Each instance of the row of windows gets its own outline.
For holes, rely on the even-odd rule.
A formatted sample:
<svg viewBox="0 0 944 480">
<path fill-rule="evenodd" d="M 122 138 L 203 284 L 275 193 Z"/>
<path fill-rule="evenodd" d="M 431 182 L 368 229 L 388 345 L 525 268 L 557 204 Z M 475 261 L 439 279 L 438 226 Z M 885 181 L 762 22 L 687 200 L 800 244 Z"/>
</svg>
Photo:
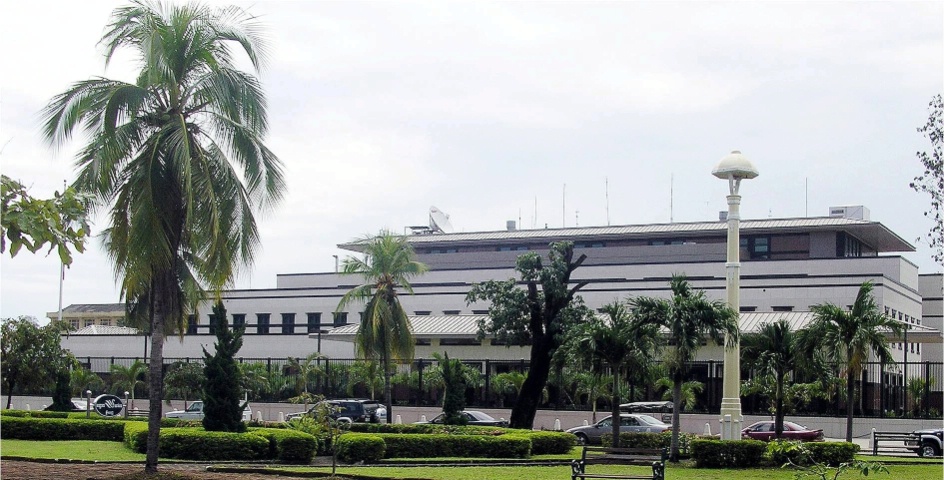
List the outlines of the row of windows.
<svg viewBox="0 0 944 480">
<path fill-rule="evenodd" d="M 270 334 L 270 327 L 281 327 L 281 334 L 308 333 L 318 333 L 321 328 L 326 326 L 337 327 L 348 325 L 348 312 L 332 312 L 332 323 L 322 323 L 322 312 L 308 312 L 306 316 L 305 330 L 300 332 L 296 326 L 296 313 L 281 313 L 281 324 L 272 324 L 270 313 L 256 313 L 255 324 L 248 324 L 246 320 L 247 314 L 232 314 L 232 322 L 234 327 L 250 327 L 255 326 L 257 334 L 263 335 Z M 198 333 L 199 322 L 195 315 L 191 315 L 188 319 L 187 334 L 194 334 Z M 208 326 L 210 334 L 215 334 L 217 321 L 211 313 Z"/>
<path fill-rule="evenodd" d="M 108 326 L 113 325 L 113 320 L 108 318 L 94 319 L 86 319 L 82 320 L 74 318 L 69 320 L 70 326 L 73 329 L 77 329 L 81 327 L 86 327 L 96 325 L 104 326 Z"/>
</svg>

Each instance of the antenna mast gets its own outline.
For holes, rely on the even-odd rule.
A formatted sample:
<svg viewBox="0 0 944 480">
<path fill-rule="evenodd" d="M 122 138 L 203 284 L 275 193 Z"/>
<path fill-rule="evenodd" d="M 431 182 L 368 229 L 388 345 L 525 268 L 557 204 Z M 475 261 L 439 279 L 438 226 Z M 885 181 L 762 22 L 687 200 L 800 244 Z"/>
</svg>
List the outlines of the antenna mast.
<svg viewBox="0 0 944 480">
<path fill-rule="evenodd" d="M 566 227 L 566 182 L 563 186 L 562 197 L 562 228 Z"/>
<path fill-rule="evenodd" d="M 610 226 L 610 216 L 609 207 L 608 184 L 608 177 L 605 177 L 605 188 L 606 210 L 606 216 L 607 226 Z"/>
<path fill-rule="evenodd" d="M 670 176 L 670 223 L 674 223 L 674 172 Z"/>
</svg>

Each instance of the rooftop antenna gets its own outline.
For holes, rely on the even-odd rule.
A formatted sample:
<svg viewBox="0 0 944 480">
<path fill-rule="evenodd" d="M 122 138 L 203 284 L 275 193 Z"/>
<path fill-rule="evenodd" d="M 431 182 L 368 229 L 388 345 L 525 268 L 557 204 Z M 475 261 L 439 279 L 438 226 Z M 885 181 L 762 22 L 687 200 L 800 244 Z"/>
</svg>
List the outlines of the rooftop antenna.
<svg viewBox="0 0 944 480">
<path fill-rule="evenodd" d="M 537 198 L 535 195 L 534 202 L 534 210 L 532 220 L 532 229 L 536 229 L 537 227 Z"/>
<path fill-rule="evenodd" d="M 579 210 L 575 210 L 575 226 L 578 227 L 579 227 Z"/>
<path fill-rule="evenodd" d="M 606 210 L 606 216 L 607 226 L 610 226 L 610 216 L 609 207 L 608 184 L 608 177 L 605 177 L 605 188 Z"/>
<path fill-rule="evenodd" d="M 808 177 L 806 177 L 805 180 L 805 217 L 808 217 Z"/>
<path fill-rule="evenodd" d="M 449 220 L 449 216 L 434 206 L 431 206 L 429 212 L 429 226 L 431 231 L 441 233 L 453 233 L 453 228 Z"/>
<path fill-rule="evenodd" d="M 567 183 L 563 184 L 562 199 L 562 228 L 566 227 L 566 184 Z"/>
<path fill-rule="evenodd" d="M 674 223 L 674 172 L 670 176 L 670 223 Z"/>
</svg>

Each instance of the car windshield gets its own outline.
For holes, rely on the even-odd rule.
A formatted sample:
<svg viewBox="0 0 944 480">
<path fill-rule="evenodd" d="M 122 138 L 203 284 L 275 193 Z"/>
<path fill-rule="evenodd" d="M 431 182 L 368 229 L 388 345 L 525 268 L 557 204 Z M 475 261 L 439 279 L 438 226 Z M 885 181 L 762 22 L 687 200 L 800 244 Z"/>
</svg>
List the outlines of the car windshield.
<svg viewBox="0 0 944 480">
<path fill-rule="evenodd" d="M 792 422 L 784 422 L 784 430 L 788 430 L 797 431 L 807 430 L 807 428 Z"/>
<path fill-rule="evenodd" d="M 651 425 L 668 425 L 663 422 L 651 416 L 647 415 L 637 415 L 636 417 L 643 423 Z"/>
<path fill-rule="evenodd" d="M 194 402 L 189 406 L 187 407 L 185 411 L 190 412 L 198 412 L 202 411 L 202 406 L 203 406 L 202 402 Z"/>
<path fill-rule="evenodd" d="M 480 421 L 495 421 L 494 418 L 482 412 L 474 411 L 468 411 L 464 412 L 473 420 Z"/>
</svg>

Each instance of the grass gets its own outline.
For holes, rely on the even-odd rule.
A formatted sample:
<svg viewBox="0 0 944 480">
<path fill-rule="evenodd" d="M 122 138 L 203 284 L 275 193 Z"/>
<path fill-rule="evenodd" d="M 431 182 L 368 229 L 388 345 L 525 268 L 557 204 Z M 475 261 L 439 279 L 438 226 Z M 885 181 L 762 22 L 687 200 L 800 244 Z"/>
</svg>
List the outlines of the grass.
<svg viewBox="0 0 944 480">
<path fill-rule="evenodd" d="M 134 452 L 120 442 L 96 441 L 33 441 L 9 439 L 1 439 L 0 444 L 0 450 L 4 456 L 9 456 L 45 459 L 67 459 L 72 460 L 118 462 L 123 461 L 144 461 L 146 455 Z"/>
</svg>

